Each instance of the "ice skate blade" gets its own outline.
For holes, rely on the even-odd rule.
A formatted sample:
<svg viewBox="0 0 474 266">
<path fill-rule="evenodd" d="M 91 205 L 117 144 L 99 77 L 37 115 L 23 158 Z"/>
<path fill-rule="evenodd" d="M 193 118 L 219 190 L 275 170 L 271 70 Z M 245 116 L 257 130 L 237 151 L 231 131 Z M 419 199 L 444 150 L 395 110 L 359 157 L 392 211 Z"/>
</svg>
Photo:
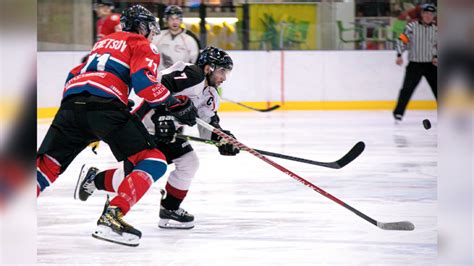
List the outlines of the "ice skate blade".
<svg viewBox="0 0 474 266">
<path fill-rule="evenodd" d="M 92 237 L 102 240 L 110 242 L 127 246 L 135 247 L 139 245 L 139 237 L 135 235 L 123 232 L 122 235 L 121 235 L 115 232 L 110 228 L 106 226 L 102 225 L 98 225 L 95 231 L 92 233 Z"/>
<path fill-rule="evenodd" d="M 80 171 L 74 192 L 74 199 L 77 200 L 79 199 L 79 190 L 80 185 L 85 178 L 87 171 L 86 173 L 87 166 L 86 168 L 86 164 L 83 164 Z"/>
<path fill-rule="evenodd" d="M 190 229 L 194 228 L 194 221 L 186 222 L 179 222 L 169 219 L 160 219 L 158 226 L 163 229 Z"/>
</svg>

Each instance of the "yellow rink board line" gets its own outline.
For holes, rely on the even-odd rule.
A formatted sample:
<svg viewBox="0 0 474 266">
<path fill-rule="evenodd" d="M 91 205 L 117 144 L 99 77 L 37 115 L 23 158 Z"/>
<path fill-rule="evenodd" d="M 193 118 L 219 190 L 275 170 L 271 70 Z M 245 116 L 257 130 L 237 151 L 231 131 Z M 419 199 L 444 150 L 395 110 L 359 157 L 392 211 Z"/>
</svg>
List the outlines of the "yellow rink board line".
<svg viewBox="0 0 474 266">
<path fill-rule="evenodd" d="M 297 110 L 394 110 L 397 101 L 339 101 L 319 102 L 297 101 L 292 101 L 290 102 L 286 102 L 277 110 L 284 110 L 288 111 Z M 436 101 L 411 101 L 408 106 L 408 109 L 417 110 L 433 110 L 437 108 Z M 223 102 L 219 108 L 219 112 L 232 111 L 252 111 L 248 109 L 231 103 Z M 243 102 L 241 103 L 255 108 L 264 109 L 277 104 L 281 102 L 270 102 L 269 104 L 266 102 Z"/>
<path fill-rule="evenodd" d="M 286 102 L 278 109 L 275 111 L 283 110 L 287 111 L 298 110 L 390 110 L 394 109 L 396 102 L 394 101 L 341 101 L 319 102 L 297 101 L 290 102 Z M 415 100 L 409 102 L 408 109 L 415 110 L 433 110 L 437 108 L 437 105 L 435 101 L 429 101 Z M 229 102 L 222 102 L 219 109 L 219 112 L 231 112 L 252 111 L 248 109 Z M 38 108 L 37 113 L 37 118 L 40 119 L 53 118 L 58 109 L 57 107 L 48 107 L 46 108 Z M 243 102 L 241 103 L 255 108 L 264 109 L 277 104 L 281 102 Z"/>
</svg>

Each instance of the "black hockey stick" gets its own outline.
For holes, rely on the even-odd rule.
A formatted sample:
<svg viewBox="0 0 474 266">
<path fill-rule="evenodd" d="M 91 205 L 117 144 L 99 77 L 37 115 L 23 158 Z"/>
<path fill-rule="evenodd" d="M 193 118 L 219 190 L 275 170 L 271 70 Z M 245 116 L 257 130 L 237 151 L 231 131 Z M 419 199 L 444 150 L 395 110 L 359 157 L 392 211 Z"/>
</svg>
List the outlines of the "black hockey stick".
<svg viewBox="0 0 474 266">
<path fill-rule="evenodd" d="M 248 106 L 238 102 L 233 101 L 229 99 L 227 99 L 223 97 L 221 97 L 221 99 L 243 107 L 248 109 L 260 112 L 269 112 L 277 109 L 280 108 L 280 105 L 275 105 L 269 108 L 265 109 L 260 109 Z"/>
<path fill-rule="evenodd" d="M 262 150 L 251 148 L 261 154 L 273 157 L 305 163 L 325 167 L 335 169 L 340 169 L 348 164 L 358 157 L 364 150 L 366 145 L 361 141 L 357 143 L 350 151 L 337 161 L 331 162 L 320 162 L 291 156 Z M 211 140 L 208 140 L 192 136 L 184 135 L 179 135 L 176 137 L 183 139 L 201 142 L 213 145 L 219 145 L 219 142 Z"/>
<path fill-rule="evenodd" d="M 392 222 L 385 223 L 376 220 L 359 211 L 341 200 L 308 181 L 282 166 L 271 160 L 266 157 L 253 149 L 248 147 L 237 140 L 229 136 L 220 130 L 210 125 L 197 117 L 196 122 L 203 127 L 218 135 L 231 144 L 240 149 L 248 152 L 288 175 L 297 181 L 310 188 L 338 204 L 349 210 L 358 216 L 362 218 L 368 222 L 384 230 L 396 230 L 411 231 L 415 228 L 414 224 L 408 221 Z"/>
</svg>

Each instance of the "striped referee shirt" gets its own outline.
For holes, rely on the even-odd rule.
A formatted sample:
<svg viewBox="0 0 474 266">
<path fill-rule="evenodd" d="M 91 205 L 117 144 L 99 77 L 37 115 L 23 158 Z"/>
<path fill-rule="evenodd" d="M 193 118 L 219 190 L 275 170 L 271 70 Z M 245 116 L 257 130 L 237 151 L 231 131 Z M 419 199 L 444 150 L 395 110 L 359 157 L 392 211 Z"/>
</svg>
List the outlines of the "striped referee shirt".
<svg viewBox="0 0 474 266">
<path fill-rule="evenodd" d="M 404 29 L 404 33 L 402 33 L 397 41 L 396 49 L 398 56 L 402 54 L 405 49 L 409 51 L 408 59 L 412 62 L 431 62 L 434 57 L 437 57 L 437 27 L 434 23 L 428 24 L 424 24 L 419 20 L 409 22 Z"/>
</svg>

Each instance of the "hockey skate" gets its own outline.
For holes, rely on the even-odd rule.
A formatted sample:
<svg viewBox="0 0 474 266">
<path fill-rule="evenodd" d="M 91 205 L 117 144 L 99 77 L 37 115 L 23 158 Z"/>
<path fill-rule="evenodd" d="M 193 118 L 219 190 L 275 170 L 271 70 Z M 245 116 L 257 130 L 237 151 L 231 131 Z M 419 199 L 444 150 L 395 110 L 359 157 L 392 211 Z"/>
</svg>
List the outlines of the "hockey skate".
<svg viewBox="0 0 474 266">
<path fill-rule="evenodd" d="M 139 240 L 141 237 L 141 232 L 130 225 L 123 220 L 123 214 L 119 207 L 109 207 L 109 198 L 107 197 L 106 203 L 104 207 L 104 210 L 101 216 L 97 222 L 97 228 L 92 234 L 93 237 L 99 239 L 123 245 L 130 246 L 134 247 L 139 245 Z"/>
<path fill-rule="evenodd" d="M 76 185 L 74 193 L 74 199 L 78 199 L 78 197 L 81 201 L 85 201 L 87 200 L 89 196 L 91 196 L 96 189 L 96 187 L 94 183 L 94 180 L 99 170 L 97 168 L 93 167 L 88 167 L 84 164 L 81 169 Z"/>
<path fill-rule="evenodd" d="M 171 210 L 165 209 L 160 203 L 160 207 L 159 218 L 160 218 L 158 226 L 164 229 L 192 229 L 194 226 L 194 216 L 185 211 L 184 209 L 180 208 L 176 210 Z M 160 191 L 162 195 L 162 199 L 166 198 L 166 191 L 162 189 Z"/>
</svg>

